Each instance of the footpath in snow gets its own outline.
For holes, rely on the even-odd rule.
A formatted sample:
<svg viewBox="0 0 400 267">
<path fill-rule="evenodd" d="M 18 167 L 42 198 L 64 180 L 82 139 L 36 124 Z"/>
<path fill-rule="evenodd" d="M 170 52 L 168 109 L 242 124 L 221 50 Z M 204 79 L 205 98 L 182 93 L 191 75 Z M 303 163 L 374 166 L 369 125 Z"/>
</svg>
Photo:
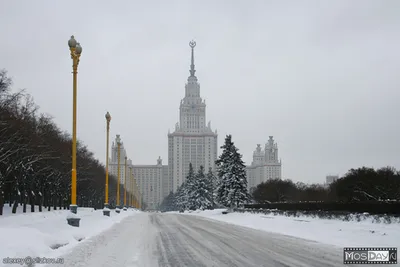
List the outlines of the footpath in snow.
<svg viewBox="0 0 400 267">
<path fill-rule="evenodd" d="M 288 217 L 283 215 L 240 213 L 236 213 L 222 214 L 222 209 L 217 210 L 195 211 L 190 213 L 186 212 L 183 214 L 200 216 L 211 219 L 216 220 L 260 230 L 283 234 L 333 245 L 341 247 L 400 247 L 400 223 L 387 224 L 383 223 L 374 223 L 370 220 L 360 221 L 361 222 L 351 221 L 343 221 L 332 219 L 322 219 L 305 216 L 295 217 Z"/>
<path fill-rule="evenodd" d="M 104 216 L 102 210 L 95 210 L 91 208 L 78 208 L 78 215 L 81 219 L 80 223 L 80 227 L 73 227 L 67 224 L 66 220 L 69 210 L 56 210 L 31 213 L 29 205 L 26 213 L 22 213 L 22 207 L 18 207 L 18 214 L 11 214 L 11 208 L 6 205 L 4 207 L 4 215 L 0 217 L 0 234 L 2 241 L 0 245 L 0 259 L 18 257 L 24 258 L 28 256 L 32 257 L 48 257 L 54 258 L 69 252 L 78 244 L 110 228 L 115 224 L 120 222 L 125 218 L 135 215 L 142 212 L 132 209 L 125 211 L 121 210 L 119 215 L 112 209 L 110 217 Z M 4 266 L 1 261 L 0 266 Z"/>
</svg>

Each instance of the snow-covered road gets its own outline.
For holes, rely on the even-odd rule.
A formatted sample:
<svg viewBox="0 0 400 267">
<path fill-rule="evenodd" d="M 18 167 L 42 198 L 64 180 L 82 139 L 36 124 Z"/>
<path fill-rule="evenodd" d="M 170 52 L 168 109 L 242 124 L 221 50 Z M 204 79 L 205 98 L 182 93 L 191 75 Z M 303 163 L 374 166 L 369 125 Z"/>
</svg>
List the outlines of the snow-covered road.
<svg viewBox="0 0 400 267">
<path fill-rule="evenodd" d="M 162 213 L 142 213 L 125 219 L 108 230 L 78 245 L 65 256 L 65 266 L 77 266 L 98 267 L 102 266 L 125 267 L 135 266 L 146 267 L 168 266 L 175 267 L 195 267 L 200 266 L 209 267 L 213 266 L 224 267 L 241 266 L 245 267 L 258 266 L 294 266 L 298 267 L 343 266 L 342 250 L 339 248 L 314 242 L 287 236 L 250 229 L 196 216 Z"/>
</svg>

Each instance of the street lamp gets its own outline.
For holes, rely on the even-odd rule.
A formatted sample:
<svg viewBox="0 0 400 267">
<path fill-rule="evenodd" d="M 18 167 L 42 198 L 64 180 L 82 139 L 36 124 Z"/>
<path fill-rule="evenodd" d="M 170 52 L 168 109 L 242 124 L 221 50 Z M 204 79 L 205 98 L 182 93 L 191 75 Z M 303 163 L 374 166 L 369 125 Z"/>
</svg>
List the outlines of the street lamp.
<svg viewBox="0 0 400 267">
<path fill-rule="evenodd" d="M 118 154 L 117 158 L 118 162 L 117 167 L 118 168 L 117 173 L 117 186 L 116 211 L 118 213 L 120 213 L 120 148 L 121 144 L 120 135 L 117 135 L 116 139 L 118 150 L 117 154 Z"/>
<path fill-rule="evenodd" d="M 139 193 L 138 187 L 135 179 L 135 208 L 138 209 L 139 205 L 138 199 Z"/>
<path fill-rule="evenodd" d="M 127 201 L 126 197 L 127 181 L 127 156 L 125 156 L 125 170 L 124 175 L 125 173 L 124 178 L 124 205 L 123 210 L 125 211 L 127 210 L 126 203 L 126 199 Z"/>
<path fill-rule="evenodd" d="M 80 56 L 82 52 L 82 48 L 79 43 L 75 39 L 72 35 L 69 41 L 68 40 L 68 45 L 70 49 L 70 53 L 73 64 L 73 119 L 72 142 L 72 154 L 71 187 L 71 201 L 70 210 L 73 215 L 68 216 L 67 220 L 68 224 L 75 227 L 79 227 L 80 218 L 76 215 L 77 211 L 76 194 L 77 196 L 76 188 L 77 184 L 76 155 L 76 130 L 77 122 L 76 124 L 77 116 L 77 71 L 80 59 Z"/>
<path fill-rule="evenodd" d="M 129 178 L 130 182 L 129 183 L 130 187 L 129 192 L 130 190 L 129 199 L 129 205 L 128 205 L 131 209 L 133 206 L 133 181 L 132 170 L 132 166 L 128 169 L 130 169 L 130 174 Z"/>
<path fill-rule="evenodd" d="M 109 174 L 108 170 L 109 164 L 109 133 L 111 117 L 108 111 L 105 116 L 106 120 L 106 166 L 106 171 L 105 190 L 105 201 L 104 206 L 103 215 L 108 216 L 110 216 L 109 201 Z"/>
</svg>

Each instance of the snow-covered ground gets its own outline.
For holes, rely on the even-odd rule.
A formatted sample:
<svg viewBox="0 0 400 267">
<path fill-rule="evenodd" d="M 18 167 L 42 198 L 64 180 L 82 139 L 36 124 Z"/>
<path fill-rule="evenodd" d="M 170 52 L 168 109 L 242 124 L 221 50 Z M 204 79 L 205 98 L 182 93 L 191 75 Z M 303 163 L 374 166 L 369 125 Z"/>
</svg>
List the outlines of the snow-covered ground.
<svg viewBox="0 0 400 267">
<path fill-rule="evenodd" d="M 121 211 L 119 215 L 113 210 L 110 211 L 111 217 L 104 216 L 102 210 L 95 210 L 91 208 L 78 208 L 77 214 L 81 218 L 80 227 L 73 227 L 68 225 L 66 220 L 69 210 L 56 210 L 31 213 L 29 205 L 26 213 L 22 213 L 22 207 L 18 207 L 18 214 L 11 214 L 11 208 L 6 205 L 4 207 L 4 216 L 0 216 L 0 236 L 2 241 L 0 244 L 0 260 L 9 257 L 57 257 L 69 252 L 74 246 L 93 236 L 97 235 L 106 230 L 126 217 L 133 216 L 141 212 L 135 210 Z"/>
<path fill-rule="evenodd" d="M 381 223 L 374 223 L 369 220 L 359 222 L 353 221 L 343 221 L 332 219 L 322 219 L 303 216 L 297 217 L 290 217 L 279 215 L 271 215 L 244 213 L 236 213 L 222 214 L 222 209 L 217 210 L 195 211 L 190 213 L 186 212 L 184 214 L 200 216 L 229 223 L 247 227 L 306 239 L 342 247 L 372 247 L 379 246 L 386 247 L 391 246 L 396 247 L 400 247 L 400 223 L 387 224 Z"/>
</svg>

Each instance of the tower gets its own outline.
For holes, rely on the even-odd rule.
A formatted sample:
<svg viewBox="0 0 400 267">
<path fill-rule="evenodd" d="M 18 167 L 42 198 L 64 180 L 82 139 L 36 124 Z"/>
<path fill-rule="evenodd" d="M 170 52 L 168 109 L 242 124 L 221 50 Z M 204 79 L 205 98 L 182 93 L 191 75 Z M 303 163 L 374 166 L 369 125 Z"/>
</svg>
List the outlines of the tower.
<svg viewBox="0 0 400 267">
<path fill-rule="evenodd" d="M 277 163 L 279 162 L 278 157 L 278 150 L 277 143 L 274 142 L 273 136 L 269 136 L 269 138 L 268 142 L 265 146 L 265 161 L 268 163 Z"/>
<path fill-rule="evenodd" d="M 171 191 L 176 192 L 177 188 L 184 182 L 189 169 L 189 165 L 191 162 L 196 172 L 202 165 L 207 171 L 210 166 L 215 171 L 215 162 L 217 158 L 217 131 L 212 131 L 210 121 L 206 126 L 206 102 L 201 98 L 200 91 L 200 86 L 196 73 L 194 61 L 194 49 L 196 46 L 196 41 L 190 41 L 189 45 L 191 49 L 191 55 L 190 74 L 185 85 L 185 97 L 180 101 L 179 114 L 179 122 L 175 126 L 175 131 L 172 133 L 168 133 L 168 166 L 169 186 Z"/>
</svg>

